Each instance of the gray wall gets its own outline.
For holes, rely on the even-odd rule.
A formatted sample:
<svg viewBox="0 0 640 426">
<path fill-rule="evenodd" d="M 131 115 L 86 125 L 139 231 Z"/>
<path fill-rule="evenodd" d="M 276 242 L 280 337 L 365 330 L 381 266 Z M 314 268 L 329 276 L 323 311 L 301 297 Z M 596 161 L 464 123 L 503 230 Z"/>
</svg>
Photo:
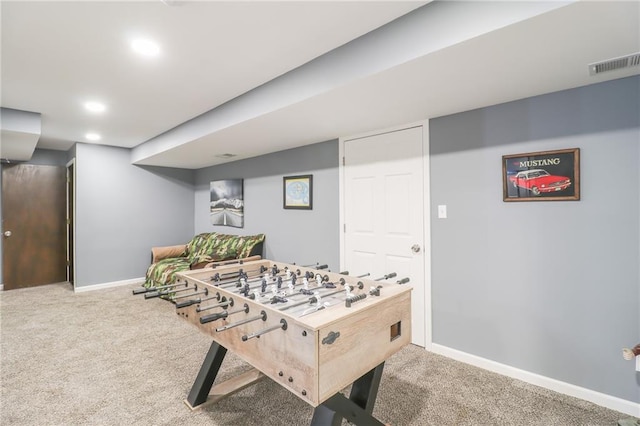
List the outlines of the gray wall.
<svg viewBox="0 0 640 426">
<path fill-rule="evenodd" d="M 195 233 L 216 231 L 223 233 L 247 235 L 262 233 L 266 234 L 265 257 L 272 260 L 299 264 L 326 263 L 332 271 L 339 269 L 339 241 L 338 144 L 337 140 L 325 142 L 198 170 L 196 174 L 195 213 Z M 209 185 L 212 180 L 244 178 L 245 223 L 244 228 L 212 226 L 209 215 L 210 191 Z M 313 174 L 313 210 L 283 210 L 283 175 Z"/>
<path fill-rule="evenodd" d="M 430 124 L 433 338 L 436 343 L 531 372 L 632 401 L 640 402 L 640 378 L 634 373 L 633 363 L 622 360 L 620 348 L 636 344 L 640 339 L 640 135 L 640 77 L 632 77 L 435 119 Z M 195 233 L 213 231 L 242 234 L 266 233 L 266 257 L 287 262 L 307 263 L 324 262 L 337 271 L 339 256 L 338 142 L 332 141 L 194 171 L 131 166 L 130 150 L 78 143 L 70 153 L 76 157 L 76 210 L 77 286 L 82 286 L 141 277 L 149 264 L 149 247 L 187 242 Z M 581 147 L 581 201 L 504 203 L 501 196 L 501 155 L 573 147 Z M 245 228 L 212 227 L 208 213 L 210 180 L 245 178 Z M 282 177 L 289 174 L 314 174 L 314 209 L 310 211 L 282 210 Z M 37 152 L 33 161 L 62 161 L 56 154 Z M 436 208 L 440 204 L 448 205 L 448 219 L 437 219 Z"/>
<path fill-rule="evenodd" d="M 139 167 L 131 164 L 130 150 L 121 148 L 76 143 L 76 287 L 125 280 L 144 276 L 150 261 L 150 247 L 187 243 L 193 236 L 194 201 L 193 196 L 194 171 L 165 168 Z"/>
<path fill-rule="evenodd" d="M 640 143 L 640 77 L 632 77 L 435 119 L 430 124 L 433 336 L 435 343 L 579 386 L 640 403 L 640 384 L 632 362 L 622 360 L 621 348 L 636 344 L 640 339 L 640 271 L 639 175 Z M 581 148 L 581 201 L 506 203 L 502 201 L 501 155 L 575 147 Z M 435 210 L 440 203 L 448 205 L 448 219 L 438 219 Z"/>
<path fill-rule="evenodd" d="M 66 166 L 68 161 L 67 157 L 67 153 L 62 151 L 41 149 L 36 149 L 33 154 L 30 160 L 24 163 L 27 164 L 45 165 L 62 166 Z"/>
</svg>

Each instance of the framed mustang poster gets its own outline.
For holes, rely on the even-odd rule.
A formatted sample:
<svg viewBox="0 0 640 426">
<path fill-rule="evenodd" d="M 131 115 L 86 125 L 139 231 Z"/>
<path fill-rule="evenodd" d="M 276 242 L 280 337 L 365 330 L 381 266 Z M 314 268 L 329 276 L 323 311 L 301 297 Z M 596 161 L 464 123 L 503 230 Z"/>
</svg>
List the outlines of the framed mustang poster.
<svg viewBox="0 0 640 426">
<path fill-rule="evenodd" d="M 580 200 L 580 186 L 579 147 L 570 149 L 507 155 L 502 156 L 503 201 L 507 202 L 518 201 L 547 201 Z"/>
</svg>

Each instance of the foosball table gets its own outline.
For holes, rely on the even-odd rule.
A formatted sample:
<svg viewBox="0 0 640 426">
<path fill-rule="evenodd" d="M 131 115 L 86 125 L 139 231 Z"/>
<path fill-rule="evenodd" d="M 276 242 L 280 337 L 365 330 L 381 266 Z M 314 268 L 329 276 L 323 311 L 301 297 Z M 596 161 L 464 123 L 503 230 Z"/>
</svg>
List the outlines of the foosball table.
<svg viewBox="0 0 640 426">
<path fill-rule="evenodd" d="M 343 417 L 355 424 L 382 425 L 372 414 L 385 360 L 411 342 L 411 286 L 403 285 L 408 279 L 388 283 L 393 274 L 375 279 L 325 271 L 316 267 L 300 266 L 261 259 L 178 273 L 178 282 L 159 288 L 134 290 L 134 294 L 145 293 L 145 297 L 169 296 L 175 304 L 177 314 L 214 338 L 185 403 L 193 409 L 213 403 L 266 377 L 278 383 L 315 408 L 311 425 L 337 425 Z M 220 384 L 213 385 L 228 349 L 251 365 L 253 369 Z M 352 384 L 349 399 L 340 392 Z"/>
</svg>

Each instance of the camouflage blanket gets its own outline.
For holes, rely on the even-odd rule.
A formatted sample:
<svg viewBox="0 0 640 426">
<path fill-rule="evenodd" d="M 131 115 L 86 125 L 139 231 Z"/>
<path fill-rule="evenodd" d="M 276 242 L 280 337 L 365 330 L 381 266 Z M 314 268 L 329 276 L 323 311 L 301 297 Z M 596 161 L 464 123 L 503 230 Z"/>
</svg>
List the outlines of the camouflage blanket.
<svg viewBox="0 0 640 426">
<path fill-rule="evenodd" d="M 197 234 L 188 244 L 183 254 L 179 257 L 163 259 L 151 265 L 147 271 L 144 287 L 153 287 L 176 283 L 176 272 L 200 268 L 211 262 L 232 259 L 249 257 L 256 246 L 264 242 L 265 234 L 259 234 L 250 236 L 230 235 L 213 232 Z"/>
</svg>

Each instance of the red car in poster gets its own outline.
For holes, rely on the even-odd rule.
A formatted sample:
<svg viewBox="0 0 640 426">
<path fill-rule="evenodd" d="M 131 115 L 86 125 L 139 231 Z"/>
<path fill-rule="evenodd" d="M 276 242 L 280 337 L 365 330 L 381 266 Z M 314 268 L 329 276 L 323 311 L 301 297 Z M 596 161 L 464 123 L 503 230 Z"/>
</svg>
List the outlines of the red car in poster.
<svg viewBox="0 0 640 426">
<path fill-rule="evenodd" d="M 519 171 L 515 176 L 510 176 L 510 180 L 515 188 L 523 188 L 529 190 L 533 195 L 538 196 L 543 193 L 561 191 L 569 187 L 572 184 L 570 178 L 563 176 L 550 175 L 546 170 L 540 169 L 532 169 L 534 170 Z"/>
</svg>

